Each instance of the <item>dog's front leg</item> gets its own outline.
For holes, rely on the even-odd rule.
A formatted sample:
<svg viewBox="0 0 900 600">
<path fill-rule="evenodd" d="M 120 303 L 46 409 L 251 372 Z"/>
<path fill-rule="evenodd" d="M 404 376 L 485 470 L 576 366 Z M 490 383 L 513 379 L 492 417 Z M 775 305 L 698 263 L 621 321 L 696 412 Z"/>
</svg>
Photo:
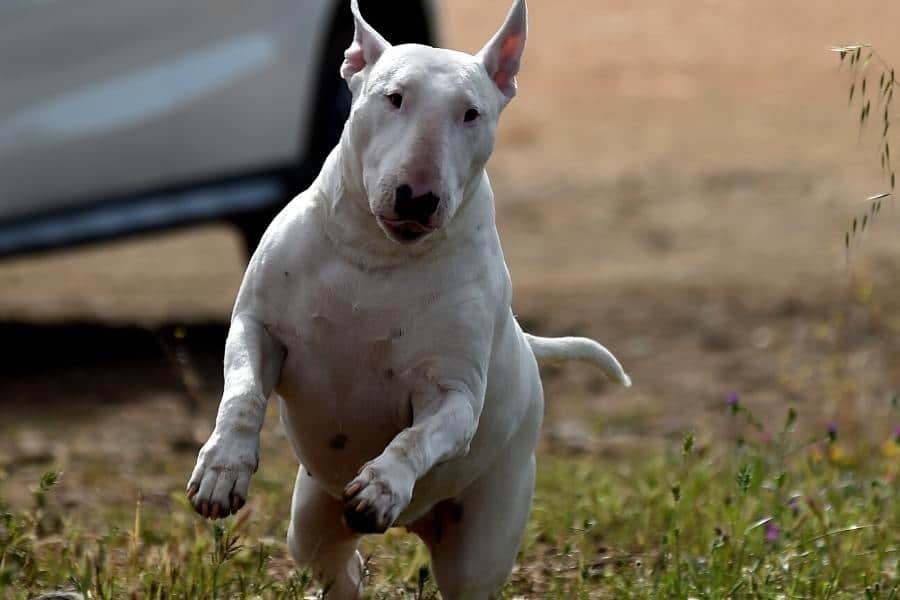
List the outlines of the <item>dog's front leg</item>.
<svg viewBox="0 0 900 600">
<path fill-rule="evenodd" d="M 470 392 L 442 389 L 413 400 L 413 424 L 396 436 L 379 456 L 363 466 L 358 476 L 347 485 L 344 491 L 345 517 L 349 526 L 361 533 L 379 533 L 391 526 L 410 501 L 415 483 L 437 464 L 466 454 L 477 427 L 480 405 Z"/>
<path fill-rule="evenodd" d="M 225 385 L 213 433 L 201 449 L 187 488 L 187 493 L 196 511 L 206 517 L 214 519 L 227 516 L 239 510 L 246 501 L 250 479 L 258 465 L 259 434 L 265 417 L 267 399 L 278 379 L 284 355 L 283 347 L 272 337 L 262 324 L 249 315 L 239 314 L 232 321 L 225 347 Z"/>
</svg>

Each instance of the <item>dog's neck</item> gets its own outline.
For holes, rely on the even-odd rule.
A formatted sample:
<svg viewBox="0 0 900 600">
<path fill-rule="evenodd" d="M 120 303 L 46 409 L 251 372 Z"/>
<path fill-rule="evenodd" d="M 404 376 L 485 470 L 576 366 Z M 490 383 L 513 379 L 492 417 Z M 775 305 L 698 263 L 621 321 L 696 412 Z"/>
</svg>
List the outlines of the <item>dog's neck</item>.
<svg viewBox="0 0 900 600">
<path fill-rule="evenodd" d="M 321 196 L 317 201 L 325 210 L 324 229 L 326 235 L 341 255 L 361 269 L 370 270 L 388 269 L 449 252 L 463 244 L 470 244 L 474 236 L 482 237 L 489 230 L 494 228 L 493 198 L 486 173 L 483 169 L 465 188 L 464 197 L 456 214 L 447 225 L 418 243 L 402 244 L 390 240 L 378 224 L 369 207 L 363 181 L 361 161 L 355 151 L 345 128 L 344 134 L 325 162 L 314 187 Z"/>
</svg>

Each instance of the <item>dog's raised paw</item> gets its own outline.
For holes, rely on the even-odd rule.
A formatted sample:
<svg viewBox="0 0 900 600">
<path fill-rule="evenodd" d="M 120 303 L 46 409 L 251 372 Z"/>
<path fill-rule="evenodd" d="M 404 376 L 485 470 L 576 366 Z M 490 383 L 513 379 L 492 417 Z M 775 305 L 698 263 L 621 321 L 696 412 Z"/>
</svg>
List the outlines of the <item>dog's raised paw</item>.
<svg viewBox="0 0 900 600">
<path fill-rule="evenodd" d="M 249 488 L 250 479 L 258 464 L 258 438 L 237 436 L 226 437 L 214 432 L 200 451 L 197 462 L 187 487 L 186 493 L 195 511 L 207 518 L 212 519 L 224 518 L 237 512 L 245 503 Z"/>
<path fill-rule="evenodd" d="M 344 505 L 344 518 L 348 527 L 360 534 L 382 533 L 392 526 L 402 511 L 409 504 L 415 479 L 406 468 L 396 463 L 383 466 L 376 460 L 363 467 L 358 476 L 348 484 L 343 493 Z"/>
</svg>

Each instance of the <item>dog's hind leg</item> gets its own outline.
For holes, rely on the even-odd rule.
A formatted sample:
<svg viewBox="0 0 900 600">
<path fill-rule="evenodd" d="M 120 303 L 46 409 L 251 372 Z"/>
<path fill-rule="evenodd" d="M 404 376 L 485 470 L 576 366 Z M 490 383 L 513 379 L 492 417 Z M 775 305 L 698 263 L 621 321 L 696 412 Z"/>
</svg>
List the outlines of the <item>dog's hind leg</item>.
<svg viewBox="0 0 900 600">
<path fill-rule="evenodd" d="M 458 498 L 442 502 L 435 506 L 430 513 L 411 528 L 425 541 L 431 551 L 434 576 L 444 600 L 485 600 L 496 597 L 509 576 L 526 526 L 534 488 L 535 464 L 532 445 L 520 446 L 514 443 L 483 476 Z"/>
<path fill-rule="evenodd" d="M 343 521 L 343 503 L 328 495 L 301 466 L 298 472 L 293 495 L 290 524 L 288 531 L 288 547 L 297 568 L 310 567 L 326 592 L 325 597 L 336 600 L 355 599 L 360 596 L 363 562 L 356 549 L 360 536 L 346 527 Z"/>
</svg>

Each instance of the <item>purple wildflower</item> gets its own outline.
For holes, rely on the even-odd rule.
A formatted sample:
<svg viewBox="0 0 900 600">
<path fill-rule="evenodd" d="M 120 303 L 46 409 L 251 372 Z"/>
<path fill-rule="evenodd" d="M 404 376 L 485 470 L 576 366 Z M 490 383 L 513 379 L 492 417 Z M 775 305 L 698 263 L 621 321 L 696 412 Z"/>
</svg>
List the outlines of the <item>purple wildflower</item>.
<svg viewBox="0 0 900 600">
<path fill-rule="evenodd" d="M 900 425 L 899 425 L 895 428 L 894 433 L 894 440 L 895 444 L 900 445 Z"/>
<path fill-rule="evenodd" d="M 835 422 L 830 422 L 827 427 L 827 434 L 829 442 L 833 442 L 836 441 L 838 431 L 837 426 Z"/>
<path fill-rule="evenodd" d="M 779 539 L 780 535 L 780 530 L 773 520 L 771 520 L 766 523 L 765 528 L 765 541 L 770 543 L 774 543 Z"/>
<path fill-rule="evenodd" d="M 795 516 L 799 513 L 799 503 L 800 495 L 794 495 L 789 499 L 788 504 L 790 509 Z"/>
<path fill-rule="evenodd" d="M 731 409 L 733 413 L 736 413 L 739 407 L 739 402 L 740 398 L 738 393 L 733 392 L 728 395 L 727 400 L 727 404 Z"/>
</svg>

